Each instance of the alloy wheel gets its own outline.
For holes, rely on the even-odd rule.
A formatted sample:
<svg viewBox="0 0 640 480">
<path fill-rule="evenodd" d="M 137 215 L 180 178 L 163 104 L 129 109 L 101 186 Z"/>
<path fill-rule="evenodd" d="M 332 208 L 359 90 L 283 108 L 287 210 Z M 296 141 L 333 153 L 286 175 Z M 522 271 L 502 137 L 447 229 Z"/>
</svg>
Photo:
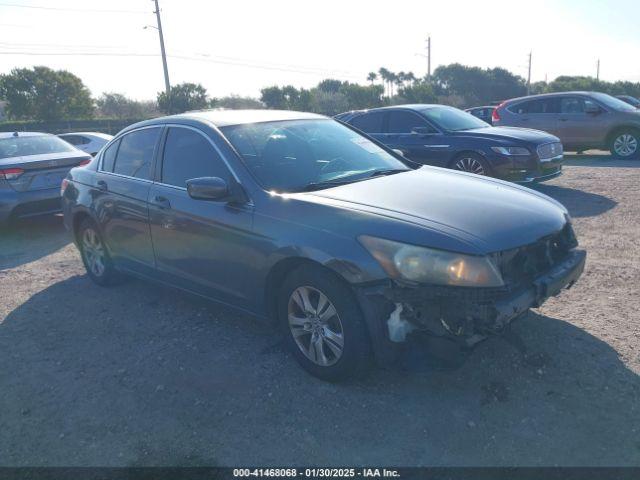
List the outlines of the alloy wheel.
<svg viewBox="0 0 640 480">
<path fill-rule="evenodd" d="M 101 277 L 105 272 L 106 268 L 105 261 L 105 251 L 101 241 L 96 231 L 91 228 L 88 228 L 84 230 L 82 238 L 82 249 L 88 269 L 97 277 Z"/>
<path fill-rule="evenodd" d="M 485 175 L 486 173 L 484 168 L 482 164 L 478 159 L 470 157 L 464 157 L 455 162 L 455 169 L 479 175 Z"/>
<path fill-rule="evenodd" d="M 633 135 L 628 133 L 625 133 L 620 135 L 615 139 L 613 147 L 616 154 L 622 157 L 628 157 L 635 154 L 638 148 L 638 141 Z"/>
<path fill-rule="evenodd" d="M 313 287 L 307 286 L 302 286 L 293 291 L 288 302 L 288 322 L 291 333 L 298 347 L 307 358 L 315 364 L 326 367 L 334 364 L 342 357 L 344 346 L 344 334 L 342 324 L 334 306 L 325 294 Z"/>
</svg>

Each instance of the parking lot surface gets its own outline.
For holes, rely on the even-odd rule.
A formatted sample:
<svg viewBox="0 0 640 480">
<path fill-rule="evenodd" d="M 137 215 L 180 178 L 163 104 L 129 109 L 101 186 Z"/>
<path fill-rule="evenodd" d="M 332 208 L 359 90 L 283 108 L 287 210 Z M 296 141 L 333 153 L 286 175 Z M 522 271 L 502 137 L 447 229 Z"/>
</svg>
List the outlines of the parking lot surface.
<svg viewBox="0 0 640 480">
<path fill-rule="evenodd" d="M 445 365 L 416 350 L 396 368 L 374 370 L 362 381 L 336 385 L 324 383 L 306 374 L 284 350 L 276 332 L 253 319 L 177 291 L 136 280 L 108 290 L 90 282 L 59 216 L 22 221 L 0 233 L 0 466 L 294 465 L 593 466 L 640 465 L 640 162 L 572 156 L 563 176 L 536 188 L 565 204 L 572 214 L 578 238 L 588 253 L 586 270 L 579 283 L 514 325 L 510 339 L 495 338 L 480 344 L 461 366 Z"/>
</svg>

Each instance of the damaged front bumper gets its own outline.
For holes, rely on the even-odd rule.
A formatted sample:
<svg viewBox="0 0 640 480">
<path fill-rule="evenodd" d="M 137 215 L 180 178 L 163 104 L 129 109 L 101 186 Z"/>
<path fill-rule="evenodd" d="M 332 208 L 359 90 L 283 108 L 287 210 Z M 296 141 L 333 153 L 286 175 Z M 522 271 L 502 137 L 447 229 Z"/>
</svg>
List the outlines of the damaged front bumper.
<svg viewBox="0 0 640 480">
<path fill-rule="evenodd" d="M 493 334 L 498 334 L 512 321 L 530 309 L 541 306 L 549 297 L 557 295 L 564 289 L 572 286 L 583 272 L 587 253 L 581 250 L 571 250 L 563 260 L 549 270 L 524 284 L 494 288 L 481 288 L 415 285 L 392 281 L 382 285 L 359 287 L 358 294 L 367 320 L 378 359 L 384 362 L 394 349 L 394 342 L 403 342 L 408 333 L 415 330 L 457 341 L 469 346 Z"/>
</svg>

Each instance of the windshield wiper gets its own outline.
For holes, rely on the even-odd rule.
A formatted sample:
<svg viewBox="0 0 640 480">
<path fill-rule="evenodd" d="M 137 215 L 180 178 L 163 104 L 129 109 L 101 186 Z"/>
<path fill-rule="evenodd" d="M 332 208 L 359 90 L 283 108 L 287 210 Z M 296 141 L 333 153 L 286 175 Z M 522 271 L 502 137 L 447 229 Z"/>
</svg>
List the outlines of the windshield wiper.
<svg viewBox="0 0 640 480">
<path fill-rule="evenodd" d="M 378 170 L 373 172 L 369 175 L 363 177 L 361 176 L 354 176 L 344 177 L 343 181 L 330 180 L 319 182 L 312 182 L 307 184 L 299 190 L 300 192 L 311 191 L 343 185 L 367 180 L 379 176 L 384 176 L 409 171 L 409 169 L 388 169 L 384 170 Z"/>
<path fill-rule="evenodd" d="M 388 169 L 384 170 L 378 170 L 373 172 L 368 176 L 365 178 L 371 178 L 379 176 L 384 176 L 409 171 L 409 169 Z"/>
<path fill-rule="evenodd" d="M 324 188 L 328 188 L 347 184 L 352 183 L 358 181 L 357 179 L 353 179 L 346 181 L 333 181 L 311 182 L 307 184 L 298 190 L 300 192 L 305 192 L 323 189 Z"/>
</svg>

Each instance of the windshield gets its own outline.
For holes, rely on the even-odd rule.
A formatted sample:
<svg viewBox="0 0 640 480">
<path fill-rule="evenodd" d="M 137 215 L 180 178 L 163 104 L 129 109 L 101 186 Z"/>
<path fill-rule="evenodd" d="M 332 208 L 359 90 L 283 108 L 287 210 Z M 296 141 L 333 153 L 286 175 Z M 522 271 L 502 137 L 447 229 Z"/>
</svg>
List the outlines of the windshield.
<svg viewBox="0 0 640 480">
<path fill-rule="evenodd" d="M 0 139 L 0 159 L 6 158 L 27 156 L 54 153 L 71 152 L 76 150 L 73 146 L 55 136 L 43 135 L 37 136 L 12 137 L 4 139 Z"/>
<path fill-rule="evenodd" d="M 627 103 L 619 99 L 604 93 L 592 93 L 593 98 L 597 100 L 606 106 L 614 110 L 621 111 L 637 112 L 637 110 L 634 106 Z"/>
<path fill-rule="evenodd" d="M 432 107 L 422 110 L 421 113 L 443 130 L 456 131 L 460 131 L 481 128 L 485 128 L 490 125 L 471 114 L 452 107 L 440 106 L 442 107 Z"/>
<path fill-rule="evenodd" d="M 230 142 L 243 158 L 246 165 L 266 190 L 281 192 L 292 192 L 305 190 L 312 186 L 324 184 L 328 187 L 336 183 L 356 181 L 389 171 L 398 171 L 410 170 L 406 165 L 363 136 L 337 122 L 328 120 L 299 120 L 237 125 L 222 127 L 221 130 Z"/>
</svg>

